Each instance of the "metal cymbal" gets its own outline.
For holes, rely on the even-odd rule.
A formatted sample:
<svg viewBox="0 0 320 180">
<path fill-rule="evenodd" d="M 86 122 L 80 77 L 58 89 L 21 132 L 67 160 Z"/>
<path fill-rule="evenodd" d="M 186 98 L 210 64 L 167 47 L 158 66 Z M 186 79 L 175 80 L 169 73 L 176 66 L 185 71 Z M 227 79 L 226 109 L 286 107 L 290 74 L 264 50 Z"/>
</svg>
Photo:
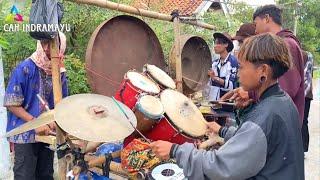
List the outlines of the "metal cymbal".
<svg viewBox="0 0 320 180">
<path fill-rule="evenodd" d="M 12 130 L 7 133 L 6 133 L 5 137 L 8 137 L 23 133 L 24 132 L 34 129 L 35 129 L 42 126 L 50 123 L 54 121 L 54 111 L 52 110 L 47 112 L 46 112 L 42 114 L 37 118 L 22 125 Z"/>
<path fill-rule="evenodd" d="M 166 113 L 170 120 L 174 125 L 187 134 L 188 134 L 193 137 L 200 137 L 204 135 L 205 135 L 207 127 L 206 123 L 207 123 L 202 114 L 195 104 L 192 102 L 193 101 L 181 93 L 177 91 L 168 89 L 166 89 L 160 94 L 160 98 L 163 105 Z"/>
<path fill-rule="evenodd" d="M 106 96 L 95 94 L 77 94 L 65 98 L 60 102 L 59 102 L 55 108 L 55 120 L 58 125 L 65 131 L 69 134 L 74 136 L 80 139 L 95 142 L 106 142 L 117 141 L 122 140 L 133 132 L 134 128 L 131 126 L 129 120 L 136 128 L 137 122 L 136 117 L 132 111 L 126 106 L 120 102 L 118 102 L 126 114 L 129 118 L 128 120 L 126 117 L 112 99 L 112 98 Z"/>
</svg>

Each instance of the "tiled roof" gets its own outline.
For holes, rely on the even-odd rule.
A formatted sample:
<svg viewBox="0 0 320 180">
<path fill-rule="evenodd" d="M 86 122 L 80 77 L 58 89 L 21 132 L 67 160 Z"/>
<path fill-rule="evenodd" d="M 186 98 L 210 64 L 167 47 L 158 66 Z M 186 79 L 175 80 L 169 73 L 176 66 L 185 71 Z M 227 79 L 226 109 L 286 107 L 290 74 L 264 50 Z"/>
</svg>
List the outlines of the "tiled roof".
<svg viewBox="0 0 320 180">
<path fill-rule="evenodd" d="M 147 9 L 151 10 L 156 11 L 167 14 L 170 14 L 173 10 L 178 9 L 180 13 L 180 15 L 189 15 L 193 14 L 203 1 L 201 0 L 134 0 L 132 5 L 135 7 L 140 8 Z"/>
</svg>

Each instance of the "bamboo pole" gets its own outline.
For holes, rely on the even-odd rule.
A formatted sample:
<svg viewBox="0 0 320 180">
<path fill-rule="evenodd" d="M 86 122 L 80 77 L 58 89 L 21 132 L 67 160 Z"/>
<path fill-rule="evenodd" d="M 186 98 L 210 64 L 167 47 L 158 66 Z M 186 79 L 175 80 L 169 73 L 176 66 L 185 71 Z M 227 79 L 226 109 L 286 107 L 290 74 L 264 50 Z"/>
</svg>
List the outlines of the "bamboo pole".
<svg viewBox="0 0 320 180">
<path fill-rule="evenodd" d="M 180 21 L 178 17 L 175 17 L 173 21 L 174 29 L 174 45 L 175 47 L 174 52 L 175 70 L 175 75 L 177 83 L 177 90 L 182 93 L 183 92 L 182 81 L 182 71 L 180 46 L 181 46 L 180 41 Z"/>
<path fill-rule="evenodd" d="M 55 106 L 62 98 L 62 90 L 60 73 L 60 69 L 59 64 L 60 64 L 60 60 L 58 56 L 59 55 L 58 48 L 57 40 L 58 36 L 51 40 L 50 46 L 51 50 L 50 52 L 51 54 L 52 78 L 53 87 L 54 101 Z M 65 157 L 58 159 L 58 165 L 59 179 L 64 180 L 66 179 L 66 170 L 67 166 Z M 66 141 L 62 131 L 58 125 L 56 123 L 56 130 L 57 144 L 62 144 Z"/>
<path fill-rule="evenodd" d="M 170 15 L 165 14 L 147 10 L 133 7 L 128 5 L 117 3 L 112 2 L 107 0 L 66 0 L 69 1 L 77 3 L 92 5 L 113 10 L 120 11 L 126 13 L 142 16 L 166 21 L 172 21 L 172 16 Z M 203 22 L 191 21 L 182 21 L 180 22 L 184 23 L 201 27 L 207 29 L 211 30 L 215 30 L 214 26 Z"/>
</svg>

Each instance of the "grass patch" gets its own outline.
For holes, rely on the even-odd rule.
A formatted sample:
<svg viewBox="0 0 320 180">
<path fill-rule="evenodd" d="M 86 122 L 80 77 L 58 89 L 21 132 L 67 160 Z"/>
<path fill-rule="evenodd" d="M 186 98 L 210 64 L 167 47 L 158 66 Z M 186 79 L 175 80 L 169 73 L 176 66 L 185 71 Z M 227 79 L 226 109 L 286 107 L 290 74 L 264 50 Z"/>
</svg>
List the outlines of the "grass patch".
<svg viewBox="0 0 320 180">
<path fill-rule="evenodd" d="M 320 69 L 316 69 L 318 70 L 314 70 L 313 73 L 313 78 L 315 79 L 319 79 L 320 77 Z"/>
</svg>

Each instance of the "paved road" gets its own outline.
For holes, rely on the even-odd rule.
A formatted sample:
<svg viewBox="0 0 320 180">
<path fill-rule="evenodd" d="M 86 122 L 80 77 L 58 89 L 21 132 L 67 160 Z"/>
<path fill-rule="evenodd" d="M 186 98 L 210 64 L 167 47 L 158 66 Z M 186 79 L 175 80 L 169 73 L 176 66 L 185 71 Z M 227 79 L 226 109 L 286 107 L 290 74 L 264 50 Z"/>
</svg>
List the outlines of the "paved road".
<svg viewBox="0 0 320 180">
<path fill-rule="evenodd" d="M 310 143 L 309 150 L 310 151 L 305 154 L 305 174 L 306 180 L 319 180 L 320 178 L 320 86 L 320 79 L 314 81 L 314 94 L 315 96 L 313 101 L 312 101 L 310 113 L 309 118 Z"/>
</svg>

